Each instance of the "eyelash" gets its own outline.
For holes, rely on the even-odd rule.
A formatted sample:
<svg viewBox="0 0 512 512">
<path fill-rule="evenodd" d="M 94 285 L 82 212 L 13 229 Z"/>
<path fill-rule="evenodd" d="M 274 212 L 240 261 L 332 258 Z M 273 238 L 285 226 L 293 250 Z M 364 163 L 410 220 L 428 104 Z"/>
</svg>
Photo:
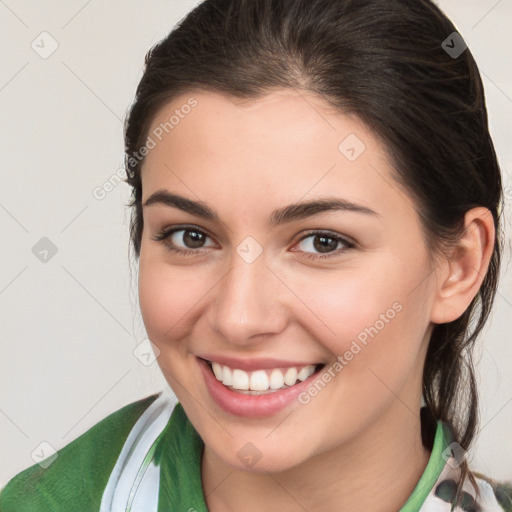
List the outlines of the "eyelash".
<svg viewBox="0 0 512 512">
<path fill-rule="evenodd" d="M 198 233 L 212 239 L 205 231 L 194 226 L 186 226 L 174 227 L 171 229 L 166 228 L 151 238 L 155 241 L 164 243 L 168 250 L 176 254 L 183 256 L 200 256 L 203 248 L 195 249 L 182 249 L 170 246 L 166 241 L 170 236 L 177 232 L 182 231 L 186 232 L 188 231 Z M 297 243 L 297 244 L 312 236 L 323 236 L 341 243 L 346 246 L 344 249 L 338 250 L 325 254 L 315 254 L 304 252 L 306 258 L 314 260 L 330 258 L 340 254 L 348 249 L 354 248 L 355 244 L 340 236 L 327 231 L 317 230 L 306 233 Z M 296 252 L 302 252 L 304 251 L 293 251 Z"/>
</svg>

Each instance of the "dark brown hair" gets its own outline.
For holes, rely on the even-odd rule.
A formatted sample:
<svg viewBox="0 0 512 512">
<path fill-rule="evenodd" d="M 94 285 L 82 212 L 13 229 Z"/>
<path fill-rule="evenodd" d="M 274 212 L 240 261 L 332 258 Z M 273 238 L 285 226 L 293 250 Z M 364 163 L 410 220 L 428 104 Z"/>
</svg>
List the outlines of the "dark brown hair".
<svg viewBox="0 0 512 512">
<path fill-rule="evenodd" d="M 146 142 L 150 125 L 159 110 L 178 95 L 195 90 L 211 90 L 242 100 L 256 99 L 275 88 L 295 88 L 317 93 L 339 112 L 355 114 L 380 138 L 392 158 L 397 180 L 410 193 L 420 217 L 429 250 L 446 248 L 462 234 L 465 213 L 473 207 L 482 206 L 490 209 L 496 230 L 496 240 L 489 267 L 479 292 L 461 317 L 451 323 L 435 325 L 430 342 L 423 373 L 423 394 L 430 423 L 440 418 L 452 426 L 458 443 L 467 451 L 476 433 L 478 422 L 478 398 L 471 350 L 489 314 L 496 292 L 502 248 L 500 221 L 502 194 L 500 170 L 489 131 L 482 81 L 475 61 L 468 48 L 458 55 L 449 54 L 443 41 L 449 41 L 450 48 L 463 44 L 452 23 L 431 0 L 207 0 L 198 5 L 160 42 L 147 52 L 144 72 L 125 125 L 127 183 L 132 186 L 130 235 L 135 255 L 139 257 L 143 229 L 141 171 L 143 161 L 140 151 Z M 475 483 L 464 460 L 458 491 L 467 475 Z M 425 430 L 423 443 L 432 445 Z"/>
</svg>

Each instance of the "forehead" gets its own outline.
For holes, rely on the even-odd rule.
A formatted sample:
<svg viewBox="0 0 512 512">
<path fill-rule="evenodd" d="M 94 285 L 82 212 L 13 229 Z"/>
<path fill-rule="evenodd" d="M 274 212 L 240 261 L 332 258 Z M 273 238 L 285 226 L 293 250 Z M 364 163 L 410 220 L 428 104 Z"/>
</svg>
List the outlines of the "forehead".
<svg viewBox="0 0 512 512">
<path fill-rule="evenodd" d="M 245 197 L 245 205 L 268 203 L 274 195 L 293 202 L 308 196 L 333 194 L 364 203 L 388 203 L 396 208 L 398 200 L 411 204 L 404 191 L 392 177 L 393 170 L 384 146 L 370 129 L 357 118 L 335 110 L 322 98 L 313 93 L 291 89 L 278 89 L 257 99 L 241 100 L 212 92 L 196 91 L 182 94 L 160 109 L 153 120 L 148 133 L 153 147 L 146 156 L 142 171 L 143 201 L 158 188 L 165 188 L 210 198 L 215 187 L 215 196 L 221 204 L 232 201 L 234 194 Z"/>
</svg>

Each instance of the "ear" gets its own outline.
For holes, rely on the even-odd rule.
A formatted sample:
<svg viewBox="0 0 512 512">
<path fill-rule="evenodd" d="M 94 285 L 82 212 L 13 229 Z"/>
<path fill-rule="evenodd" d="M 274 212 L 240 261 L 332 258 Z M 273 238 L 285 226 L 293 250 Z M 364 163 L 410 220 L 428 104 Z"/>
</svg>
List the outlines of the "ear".
<svg viewBox="0 0 512 512">
<path fill-rule="evenodd" d="M 431 314 L 431 321 L 436 324 L 447 323 L 455 320 L 462 315 L 478 292 L 487 271 L 494 247 L 495 233 L 493 216 L 487 208 L 477 207 L 465 213 L 465 229 L 461 237 L 450 251 L 448 256 L 441 257 L 436 272 L 438 278 L 436 282 L 436 292 Z"/>
</svg>

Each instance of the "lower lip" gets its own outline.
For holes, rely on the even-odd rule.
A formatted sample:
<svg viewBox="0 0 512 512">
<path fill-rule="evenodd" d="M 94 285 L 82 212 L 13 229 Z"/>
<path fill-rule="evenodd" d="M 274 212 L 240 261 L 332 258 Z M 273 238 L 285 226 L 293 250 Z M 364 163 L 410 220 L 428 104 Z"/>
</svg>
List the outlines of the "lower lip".
<svg viewBox="0 0 512 512">
<path fill-rule="evenodd" d="M 196 358 L 204 377 L 206 386 L 212 398 L 224 411 L 240 417 L 253 418 L 270 416 L 276 414 L 284 409 L 297 399 L 297 396 L 308 388 L 312 381 L 318 376 L 319 372 L 313 374 L 305 380 L 285 389 L 260 395 L 250 395 L 239 393 L 228 388 L 218 381 L 207 363 L 204 359 Z"/>
</svg>

